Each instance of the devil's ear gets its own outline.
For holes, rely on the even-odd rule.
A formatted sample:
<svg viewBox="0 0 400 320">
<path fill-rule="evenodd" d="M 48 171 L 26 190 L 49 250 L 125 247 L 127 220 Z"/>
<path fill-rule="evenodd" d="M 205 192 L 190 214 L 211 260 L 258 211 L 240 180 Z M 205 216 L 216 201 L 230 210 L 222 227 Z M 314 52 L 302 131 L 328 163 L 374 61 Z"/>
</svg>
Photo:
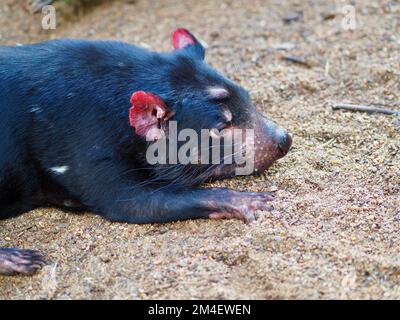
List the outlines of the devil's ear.
<svg viewBox="0 0 400 320">
<path fill-rule="evenodd" d="M 205 50 L 201 43 L 187 30 L 182 28 L 177 30 L 173 33 L 173 45 L 176 50 L 184 50 L 195 57 L 203 60 L 205 56 Z"/>
<path fill-rule="evenodd" d="M 136 134 L 142 136 L 146 136 L 147 140 L 156 140 L 164 136 L 167 121 L 175 114 L 167 107 L 161 98 L 154 94 L 142 91 L 138 91 L 131 96 L 131 100 L 132 107 L 129 115 L 130 125 L 135 128 Z"/>
</svg>

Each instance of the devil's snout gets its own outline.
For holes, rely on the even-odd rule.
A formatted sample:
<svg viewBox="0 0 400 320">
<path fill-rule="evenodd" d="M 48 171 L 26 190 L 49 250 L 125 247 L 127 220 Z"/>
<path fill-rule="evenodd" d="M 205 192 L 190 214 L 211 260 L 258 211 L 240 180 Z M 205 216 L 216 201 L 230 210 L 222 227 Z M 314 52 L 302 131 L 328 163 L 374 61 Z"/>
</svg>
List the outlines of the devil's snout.
<svg viewBox="0 0 400 320">
<path fill-rule="evenodd" d="M 261 116 L 256 120 L 255 135 L 256 144 L 255 153 L 255 166 L 257 171 L 260 172 L 264 171 L 270 167 L 275 161 L 287 154 L 291 147 L 292 143 L 292 137 L 283 129 L 274 122 L 267 119 Z"/>
</svg>

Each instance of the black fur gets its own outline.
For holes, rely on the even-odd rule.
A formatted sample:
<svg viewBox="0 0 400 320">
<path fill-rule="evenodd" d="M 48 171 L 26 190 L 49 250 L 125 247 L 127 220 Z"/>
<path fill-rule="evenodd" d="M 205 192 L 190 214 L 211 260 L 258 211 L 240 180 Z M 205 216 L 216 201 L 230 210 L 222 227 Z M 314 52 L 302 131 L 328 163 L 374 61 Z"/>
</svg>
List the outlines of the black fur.
<svg viewBox="0 0 400 320">
<path fill-rule="evenodd" d="M 87 210 L 101 215 L 110 220 L 134 223 L 162 222 L 183 219 L 208 217 L 211 212 L 233 210 L 229 202 L 233 191 L 220 189 L 203 189 L 195 187 L 202 182 L 222 174 L 215 167 L 197 168 L 187 166 L 151 167 L 145 161 L 146 142 L 143 137 L 137 136 L 129 123 L 130 98 L 133 92 L 141 90 L 154 93 L 161 97 L 175 113 L 174 119 L 180 127 L 197 129 L 214 127 L 222 121 L 222 105 L 228 105 L 233 116 L 232 125 L 244 127 L 249 123 L 255 110 L 246 91 L 224 77 L 203 61 L 204 50 L 199 43 L 170 53 L 150 52 L 132 45 L 111 41 L 57 40 L 32 45 L 0 47 L 0 125 L 2 137 L 0 141 L 0 219 L 17 215 L 40 206 L 56 206 L 72 210 Z M 222 101 L 213 101 L 205 93 L 208 86 L 222 86 L 230 90 L 229 98 Z M 58 174 L 51 168 L 68 167 L 66 172 Z"/>
<path fill-rule="evenodd" d="M 132 45 L 116 42 L 69 40 L 58 40 L 24 46 L 0 46 L 0 219 L 12 217 L 41 206 L 55 206 L 76 212 L 86 210 L 101 215 L 109 220 L 133 223 L 150 223 L 199 218 L 238 218 L 248 222 L 255 221 L 254 210 L 270 210 L 267 202 L 272 200 L 272 195 L 267 193 L 238 192 L 226 189 L 202 189 L 197 186 L 204 181 L 233 175 L 234 165 L 163 165 L 151 166 L 146 162 L 145 155 L 148 144 L 143 137 L 136 134 L 129 121 L 130 97 L 135 91 L 146 91 L 158 95 L 174 113 L 172 120 L 177 120 L 178 129 L 189 128 L 196 130 L 218 128 L 222 125 L 234 128 L 254 128 L 261 147 L 256 155 L 256 166 L 264 170 L 289 150 L 291 138 L 273 123 L 266 120 L 255 110 L 246 91 L 220 74 L 204 62 L 204 49 L 198 41 L 182 49 L 169 53 L 150 52 Z M 37 252 L 18 249 L 0 249 L 0 274 L 32 274 L 45 263 Z M 230 93 L 220 99 L 207 95 L 209 87 L 223 87 Z M 227 108 L 233 119 L 229 122 L 224 115 Z"/>
</svg>

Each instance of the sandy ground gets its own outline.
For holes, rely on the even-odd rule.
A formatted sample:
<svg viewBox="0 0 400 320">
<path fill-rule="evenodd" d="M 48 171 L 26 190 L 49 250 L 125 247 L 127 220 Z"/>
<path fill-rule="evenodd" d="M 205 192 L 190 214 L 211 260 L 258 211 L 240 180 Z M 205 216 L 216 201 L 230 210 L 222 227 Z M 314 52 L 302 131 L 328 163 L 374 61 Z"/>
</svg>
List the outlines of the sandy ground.
<svg viewBox="0 0 400 320">
<path fill-rule="evenodd" d="M 359 298 L 400 299 L 400 123 L 394 116 L 332 111 L 331 104 L 338 102 L 381 105 L 400 110 L 400 1 L 356 1 L 356 30 L 343 29 L 341 11 L 346 1 L 208 1 L 146 1 L 112 2 L 99 6 L 71 22 L 61 21 L 56 31 L 40 31 L 40 16 L 31 16 L 22 10 L 22 2 L 7 0 L 0 7 L 0 39 L 2 43 L 29 42 L 47 38 L 70 37 L 118 39 L 165 51 L 171 48 L 170 33 L 179 26 L 186 26 L 208 43 L 208 61 L 251 91 L 255 105 L 294 134 L 294 149 L 264 176 L 242 178 L 216 183 L 237 189 L 258 191 L 279 189 L 274 212 L 259 212 L 258 224 L 249 226 L 237 221 L 192 221 L 143 226 L 111 223 L 90 214 L 76 215 L 54 209 L 36 210 L 20 217 L 0 222 L 0 246 L 34 248 L 42 251 L 52 263 L 34 277 L 0 277 L 0 299 L 141 298 L 304 299 Z M 299 55 L 308 61 L 309 67 L 282 60 L 281 54 Z M 303 19 L 287 24 L 281 19 L 294 11 L 303 11 Z"/>
</svg>

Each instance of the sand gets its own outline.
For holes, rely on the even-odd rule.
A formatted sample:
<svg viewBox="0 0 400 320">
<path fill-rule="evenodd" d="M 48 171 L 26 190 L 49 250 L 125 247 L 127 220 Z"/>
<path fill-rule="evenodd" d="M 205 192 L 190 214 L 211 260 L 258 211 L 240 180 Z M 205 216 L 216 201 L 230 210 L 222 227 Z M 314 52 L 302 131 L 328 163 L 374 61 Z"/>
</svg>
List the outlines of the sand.
<svg viewBox="0 0 400 320">
<path fill-rule="evenodd" d="M 202 220 L 143 226 L 111 223 L 91 214 L 78 215 L 54 209 L 38 209 L 17 218 L 0 222 L 0 247 L 34 248 L 43 252 L 52 263 L 33 277 L 0 277 L 0 299 L 216 299 L 400 299 L 400 120 L 394 116 L 331 110 L 332 103 L 341 102 L 383 106 L 400 111 L 400 3 L 396 1 L 356 1 L 356 30 L 343 29 L 341 11 L 347 1 L 231 1 L 174 1 L 117 1 L 90 8 L 73 19 L 61 16 L 56 31 L 40 30 L 40 15 L 32 16 L 22 9 L 24 1 L 5 0 L 0 6 L 0 43 L 33 42 L 48 38 L 75 37 L 94 39 L 116 39 L 163 51 L 171 50 L 170 33 L 178 27 L 187 27 L 208 44 L 207 61 L 251 91 L 254 104 L 270 117 L 289 130 L 295 140 L 292 151 L 261 177 L 244 177 L 219 182 L 214 185 L 254 191 L 278 190 L 273 212 L 258 212 L 258 223 L 250 226 L 234 220 L 216 221 Z M 306 59 L 307 67 L 281 59 L 286 53 Z M 296 11 L 304 12 L 300 20 L 285 23 L 283 18 Z"/>
</svg>

